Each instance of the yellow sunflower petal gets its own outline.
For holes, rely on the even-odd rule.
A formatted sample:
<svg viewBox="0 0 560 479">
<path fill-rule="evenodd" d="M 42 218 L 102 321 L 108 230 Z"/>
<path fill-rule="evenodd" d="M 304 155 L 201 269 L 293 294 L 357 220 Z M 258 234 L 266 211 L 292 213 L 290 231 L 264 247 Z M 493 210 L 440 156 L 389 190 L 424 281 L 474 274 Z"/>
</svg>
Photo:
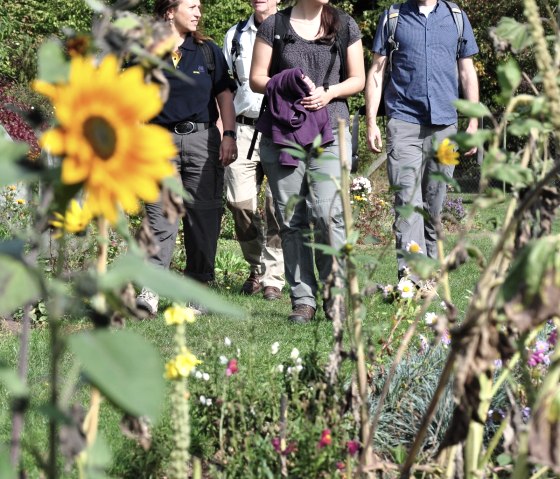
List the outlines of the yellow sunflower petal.
<svg viewBox="0 0 560 479">
<path fill-rule="evenodd" d="M 60 155 L 64 153 L 65 149 L 65 140 L 63 132 L 59 128 L 54 128 L 47 131 L 41 136 L 40 141 L 40 145 L 54 155 Z"/>
</svg>

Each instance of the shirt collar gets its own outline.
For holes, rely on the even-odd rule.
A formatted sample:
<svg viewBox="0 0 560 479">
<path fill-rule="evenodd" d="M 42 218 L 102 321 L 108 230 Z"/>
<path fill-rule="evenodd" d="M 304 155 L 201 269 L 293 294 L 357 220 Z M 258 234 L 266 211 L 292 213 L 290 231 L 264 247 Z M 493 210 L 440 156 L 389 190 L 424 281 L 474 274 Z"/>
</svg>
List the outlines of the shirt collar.
<svg viewBox="0 0 560 479">
<path fill-rule="evenodd" d="M 417 0 L 408 0 L 407 3 L 411 10 L 416 11 L 414 12 L 419 13 L 419 6 Z M 441 0 L 437 0 L 434 10 L 437 10 L 441 2 Z"/>
<path fill-rule="evenodd" d="M 196 45 L 194 44 L 194 40 L 192 36 L 188 35 L 185 39 L 182 45 L 179 47 L 180 49 L 189 50 L 193 51 L 196 50 Z"/>
</svg>

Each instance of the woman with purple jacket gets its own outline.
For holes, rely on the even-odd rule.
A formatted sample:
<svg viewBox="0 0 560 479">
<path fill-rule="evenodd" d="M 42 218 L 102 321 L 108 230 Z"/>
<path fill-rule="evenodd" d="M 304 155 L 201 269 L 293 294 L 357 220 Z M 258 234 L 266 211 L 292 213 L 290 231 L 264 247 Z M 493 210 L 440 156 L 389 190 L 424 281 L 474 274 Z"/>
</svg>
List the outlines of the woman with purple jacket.
<svg viewBox="0 0 560 479">
<path fill-rule="evenodd" d="M 276 205 L 284 254 L 286 275 L 291 291 L 292 311 L 288 320 L 297 323 L 307 323 L 315 317 L 318 284 L 314 271 L 313 250 L 307 245 L 312 223 L 314 242 L 339 249 L 346 241 L 340 200 L 335 182 L 322 179 L 329 176 L 340 180 L 341 170 L 339 161 L 317 158 L 310 154 L 305 160 L 294 158 L 281 150 L 291 142 L 295 142 L 309 151 L 314 137 L 321 133 L 324 155 L 339 157 L 337 124 L 339 117 L 349 121 L 349 113 L 345 99 L 364 89 L 365 77 L 361 36 L 358 26 L 350 16 L 329 5 L 327 0 L 298 0 L 292 8 L 267 18 L 259 29 L 253 53 L 250 82 L 253 91 L 267 94 L 267 107 L 256 127 L 262 134 L 260 145 L 261 162 L 268 178 Z M 287 15 L 289 19 L 289 40 L 283 46 L 281 56 L 271 72 L 276 15 Z M 316 250 L 315 261 L 319 274 L 319 280 L 324 286 L 333 268 L 333 257 Z M 337 35 L 342 28 L 348 29 L 340 36 L 348 39 L 346 55 L 346 76 L 342 79 L 341 56 L 331 54 Z M 330 304 L 322 303 L 326 317 L 331 319 Z M 287 206 L 294 195 L 300 199 L 293 208 Z M 351 144 L 347 141 L 349 158 Z"/>
</svg>

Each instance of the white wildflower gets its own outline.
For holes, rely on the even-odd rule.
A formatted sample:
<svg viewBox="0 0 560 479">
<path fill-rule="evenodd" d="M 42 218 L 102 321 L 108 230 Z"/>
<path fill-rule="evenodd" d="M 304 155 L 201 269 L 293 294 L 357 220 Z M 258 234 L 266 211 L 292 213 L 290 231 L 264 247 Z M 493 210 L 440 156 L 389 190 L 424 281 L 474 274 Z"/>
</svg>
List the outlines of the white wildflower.
<svg viewBox="0 0 560 479">
<path fill-rule="evenodd" d="M 415 293 L 415 287 L 412 281 L 405 279 L 401 279 L 397 287 L 398 291 L 400 292 L 401 298 L 406 299 L 413 298 Z"/>
<path fill-rule="evenodd" d="M 229 337 L 225 337 L 224 339 L 224 343 L 226 347 L 230 347 L 232 343 L 230 338 Z"/>
<path fill-rule="evenodd" d="M 276 369 L 278 371 L 276 372 L 283 373 L 284 371 L 284 366 L 283 364 L 279 364 Z"/>
<path fill-rule="evenodd" d="M 220 363 L 223 364 L 227 364 L 228 362 L 228 358 L 226 356 L 222 355 L 219 358 Z"/>
<path fill-rule="evenodd" d="M 277 341 L 271 345 L 271 353 L 272 355 L 276 355 L 278 352 L 280 347 L 280 343 Z"/>
<path fill-rule="evenodd" d="M 410 253 L 423 253 L 422 249 L 418 243 L 413 240 L 406 245 L 406 251 Z"/>
<path fill-rule="evenodd" d="M 202 379 L 205 381 L 209 381 L 210 377 L 210 375 L 206 372 L 202 374 Z"/>
<path fill-rule="evenodd" d="M 436 323 L 438 318 L 438 315 L 434 312 L 427 312 L 425 316 L 425 323 L 428 325 L 432 325 Z"/>
<path fill-rule="evenodd" d="M 293 361 L 296 361 L 299 356 L 300 353 L 298 349 L 297 348 L 293 348 L 291 352 L 290 356 Z"/>
</svg>

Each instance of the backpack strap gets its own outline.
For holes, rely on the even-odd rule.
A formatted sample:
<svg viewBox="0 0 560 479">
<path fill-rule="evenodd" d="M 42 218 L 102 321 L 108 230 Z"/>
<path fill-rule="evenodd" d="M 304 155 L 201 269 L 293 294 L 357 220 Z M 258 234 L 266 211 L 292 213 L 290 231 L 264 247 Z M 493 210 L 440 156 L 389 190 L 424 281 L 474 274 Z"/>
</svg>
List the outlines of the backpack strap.
<svg viewBox="0 0 560 479">
<path fill-rule="evenodd" d="M 392 58 L 394 52 L 399 50 L 399 42 L 395 41 L 395 36 L 401 4 L 392 4 L 387 12 L 388 31 L 389 35 L 388 36 L 387 41 L 389 45 L 389 72 L 393 71 L 392 70 L 393 64 Z"/>
<path fill-rule="evenodd" d="M 339 27 L 335 37 L 335 40 L 331 49 L 331 57 L 329 65 L 322 84 L 325 91 L 327 91 L 329 87 L 328 79 L 332 71 L 336 58 L 337 53 L 340 58 L 340 80 L 341 82 L 347 79 L 347 70 L 346 66 L 347 52 L 349 42 L 348 25 L 348 21 L 347 16 L 337 9 L 336 12 L 338 16 L 339 23 Z"/>
<path fill-rule="evenodd" d="M 207 71 L 211 76 L 212 80 L 212 84 L 214 84 L 215 76 L 215 61 L 214 52 L 211 46 L 205 40 L 199 45 L 202 51 L 206 65 Z"/>
<path fill-rule="evenodd" d="M 457 4 L 447 0 L 444 0 L 444 2 L 447 6 L 451 12 L 457 29 L 458 35 L 457 49 L 456 54 L 456 58 L 459 59 L 460 51 L 464 40 L 463 36 L 464 28 L 464 21 L 461 9 L 459 8 Z"/>
<path fill-rule="evenodd" d="M 241 86 L 236 66 L 236 60 L 241 51 L 240 44 L 239 40 L 244 28 L 247 24 L 249 19 L 240 21 L 236 26 L 236 28 L 232 42 L 231 52 L 232 62 L 232 70 L 235 81 Z"/>
<path fill-rule="evenodd" d="M 292 43 L 296 40 L 289 34 L 289 24 L 292 7 L 279 11 L 275 15 L 275 19 L 274 36 L 272 48 L 273 49 L 272 54 L 271 62 L 269 70 L 269 76 L 271 77 L 280 71 L 280 61 L 286 43 Z"/>
</svg>

